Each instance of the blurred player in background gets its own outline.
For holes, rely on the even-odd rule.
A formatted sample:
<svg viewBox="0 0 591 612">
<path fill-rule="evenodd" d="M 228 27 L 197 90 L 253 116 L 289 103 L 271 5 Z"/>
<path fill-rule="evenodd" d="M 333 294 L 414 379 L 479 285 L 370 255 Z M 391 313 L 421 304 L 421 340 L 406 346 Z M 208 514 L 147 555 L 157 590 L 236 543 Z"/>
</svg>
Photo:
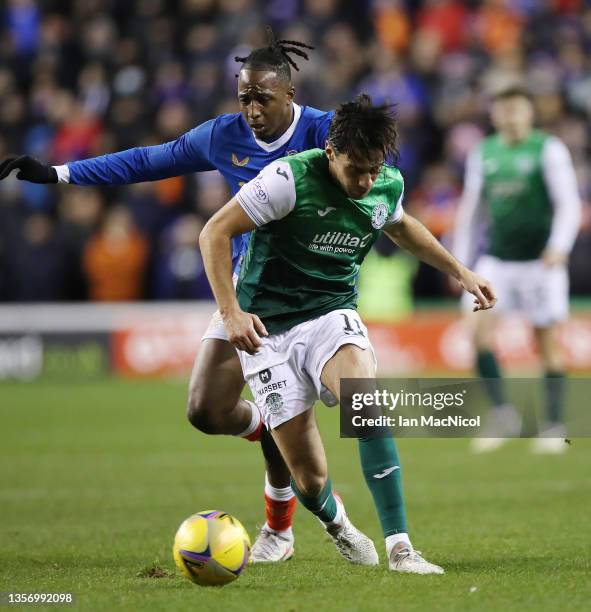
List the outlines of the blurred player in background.
<svg viewBox="0 0 591 612">
<path fill-rule="evenodd" d="M 496 300 L 489 283 L 458 262 L 422 224 L 402 210 L 403 180 L 399 170 L 384 163 L 396 153 L 396 123 L 388 105 L 372 106 L 369 96 L 361 94 L 354 102 L 343 104 L 334 116 L 325 150 L 316 149 L 271 163 L 212 218 L 199 236 L 205 267 L 230 339 L 239 351 L 244 375 L 292 475 L 292 486 L 300 502 L 317 516 L 343 556 L 353 563 L 375 565 L 379 561 L 373 542 L 351 524 L 341 500 L 334 495 L 313 408 L 324 386 L 340 400 L 340 381 L 344 378 L 375 379 L 377 362 L 365 328 L 356 310 L 357 299 L 356 276 L 366 255 L 383 230 L 399 246 L 457 280 L 463 288 L 475 296 L 474 310 L 491 308 Z M 390 431 L 383 436 L 359 439 L 364 470 L 371 468 L 367 481 L 374 496 L 384 536 L 390 570 L 422 574 L 442 574 L 442 568 L 426 561 L 412 546 L 407 530 L 398 452 Z M 235 292 L 232 277 L 230 247 L 232 238 L 245 232 L 253 232 Z"/>
<path fill-rule="evenodd" d="M 519 310 L 532 325 L 545 377 L 546 419 L 532 445 L 535 452 L 560 453 L 567 449 L 564 441 L 563 408 L 565 389 L 565 368 L 556 338 L 558 324 L 567 318 L 569 293 L 567 262 L 579 229 L 581 205 L 573 164 L 567 148 L 558 138 L 534 129 L 534 110 L 528 92 L 518 86 L 496 93 L 492 100 L 491 119 L 496 132 L 477 146 L 467 160 L 464 189 L 458 212 L 453 250 L 457 258 L 468 266 L 477 261 L 475 270 L 490 279 L 495 287 L 499 302 L 495 311 L 468 318 L 476 355 L 476 371 L 483 380 L 492 408 L 482 437 L 472 441 L 474 452 L 492 451 L 504 444 L 508 437 L 518 436 L 521 430 L 521 418 L 507 397 L 494 345 L 494 334 L 499 315 Z M 486 249 L 478 253 L 484 230 Z M 469 303 L 467 294 L 463 299 L 464 305 Z"/>
</svg>

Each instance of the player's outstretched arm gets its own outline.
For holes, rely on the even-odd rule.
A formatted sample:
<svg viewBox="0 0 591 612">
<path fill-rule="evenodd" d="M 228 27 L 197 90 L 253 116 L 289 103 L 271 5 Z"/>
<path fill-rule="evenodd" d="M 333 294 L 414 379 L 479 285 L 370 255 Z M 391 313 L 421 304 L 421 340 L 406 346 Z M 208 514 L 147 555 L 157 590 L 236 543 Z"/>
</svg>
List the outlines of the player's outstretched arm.
<svg viewBox="0 0 591 612">
<path fill-rule="evenodd" d="M 474 304 L 474 310 L 485 310 L 493 307 L 497 299 L 489 282 L 470 270 L 455 258 L 431 233 L 426 227 L 415 218 L 405 212 L 398 222 L 385 227 L 384 231 L 397 245 L 408 251 L 419 259 L 456 279 L 461 286 L 475 297 Z"/>
<path fill-rule="evenodd" d="M 267 331 L 257 315 L 243 312 L 237 300 L 232 279 L 231 240 L 234 236 L 252 231 L 256 226 L 234 197 L 233 198 L 210 219 L 200 234 L 199 243 L 208 279 L 215 297 L 229 340 L 237 349 L 246 351 L 250 354 L 256 353 L 261 344 L 260 335 L 267 336 Z"/>
<path fill-rule="evenodd" d="M 200 171 L 215 170 L 216 168 L 210 161 L 211 138 L 215 127 L 215 120 L 211 120 L 184 134 L 174 141 L 152 146 L 135 148 L 56 166 L 46 165 L 26 155 L 9 158 L 0 164 L 0 181 L 14 170 L 19 170 L 16 178 L 36 183 L 70 183 L 78 185 L 119 185 L 158 180 Z"/>
</svg>

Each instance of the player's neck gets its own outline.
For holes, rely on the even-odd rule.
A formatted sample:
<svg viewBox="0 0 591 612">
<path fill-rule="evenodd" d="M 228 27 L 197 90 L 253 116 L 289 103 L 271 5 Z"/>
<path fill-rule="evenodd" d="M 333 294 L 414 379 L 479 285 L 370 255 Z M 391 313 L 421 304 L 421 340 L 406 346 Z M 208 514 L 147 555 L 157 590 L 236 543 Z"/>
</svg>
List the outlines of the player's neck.
<svg viewBox="0 0 591 612">
<path fill-rule="evenodd" d="M 499 134 L 504 144 L 508 146 L 516 146 L 526 141 L 532 131 L 529 129 L 524 132 L 520 134 L 512 134 L 500 132 Z"/>
<path fill-rule="evenodd" d="M 271 143 L 279 139 L 289 129 L 293 122 L 295 117 L 295 113 L 293 103 L 290 106 L 290 111 L 286 114 L 286 118 L 279 128 L 277 129 L 275 133 L 266 137 L 262 140 L 267 143 Z"/>
</svg>

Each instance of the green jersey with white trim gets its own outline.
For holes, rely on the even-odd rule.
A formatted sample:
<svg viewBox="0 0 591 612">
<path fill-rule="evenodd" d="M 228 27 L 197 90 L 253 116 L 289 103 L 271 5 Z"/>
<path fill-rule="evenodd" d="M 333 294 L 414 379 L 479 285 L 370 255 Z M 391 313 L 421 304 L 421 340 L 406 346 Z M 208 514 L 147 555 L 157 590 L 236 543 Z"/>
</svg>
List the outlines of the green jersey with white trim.
<svg viewBox="0 0 591 612">
<path fill-rule="evenodd" d="M 259 315 L 271 335 L 331 311 L 342 308 L 357 308 L 356 279 L 360 265 L 385 226 L 399 221 L 402 216 L 403 179 L 397 168 L 383 166 L 368 196 L 357 200 L 350 198 L 331 177 L 325 152 L 320 149 L 313 149 L 273 162 L 237 193 L 237 200 L 249 216 L 258 226 L 251 235 L 249 247 L 244 257 L 236 290 L 239 304 L 242 310 Z"/>
<path fill-rule="evenodd" d="M 542 152 L 549 135 L 534 129 L 523 141 L 516 144 L 508 144 L 498 135 L 494 135 L 484 140 L 481 146 L 483 181 L 482 195 L 490 222 L 489 231 L 488 253 L 503 260 L 521 261 L 538 259 L 548 242 L 552 225 L 553 207 L 544 178 L 542 160 Z"/>
</svg>

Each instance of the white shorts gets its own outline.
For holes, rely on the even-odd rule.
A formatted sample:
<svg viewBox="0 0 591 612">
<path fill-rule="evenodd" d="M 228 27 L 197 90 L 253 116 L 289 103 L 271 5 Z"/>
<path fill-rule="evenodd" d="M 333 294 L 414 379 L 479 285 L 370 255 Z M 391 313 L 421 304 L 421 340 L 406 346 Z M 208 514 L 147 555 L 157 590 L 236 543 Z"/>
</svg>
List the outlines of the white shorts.
<svg viewBox="0 0 591 612">
<path fill-rule="evenodd" d="M 498 313 L 521 312 L 534 327 L 546 327 L 568 318 L 569 302 L 569 289 L 568 272 L 566 266 L 546 267 L 541 260 L 525 261 L 504 261 L 486 254 L 477 261 L 474 270 L 491 282 L 499 303 L 492 309 Z M 465 292 L 462 298 L 463 307 L 467 310 L 472 310 L 474 297 Z"/>
<path fill-rule="evenodd" d="M 229 341 L 220 312 L 216 310 L 211 317 L 210 322 L 204 334 L 201 339 L 201 342 L 208 339 L 214 339 L 223 340 L 229 342 Z"/>
<path fill-rule="evenodd" d="M 351 344 L 371 350 L 375 363 L 375 354 L 368 338 L 367 330 L 356 311 L 349 309 L 339 309 L 300 324 L 286 331 L 263 338 L 263 346 L 255 356 L 242 351 L 238 352 L 245 378 L 251 389 L 254 398 L 263 416 L 263 420 L 268 429 L 272 429 L 311 408 L 319 397 L 322 387 L 320 377 L 325 364 L 342 345 Z"/>
</svg>

